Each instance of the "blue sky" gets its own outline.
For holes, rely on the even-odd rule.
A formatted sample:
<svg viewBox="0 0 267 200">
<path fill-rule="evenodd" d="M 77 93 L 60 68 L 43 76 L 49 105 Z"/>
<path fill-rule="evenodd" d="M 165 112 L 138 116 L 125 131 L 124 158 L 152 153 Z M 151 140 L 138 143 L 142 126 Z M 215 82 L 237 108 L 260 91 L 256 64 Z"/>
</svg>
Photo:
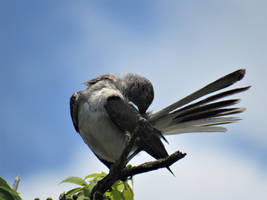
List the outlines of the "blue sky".
<svg viewBox="0 0 267 200">
<path fill-rule="evenodd" d="M 152 81 L 155 91 L 155 99 L 150 109 L 157 110 L 169 104 L 212 81 L 239 68 L 247 68 L 246 78 L 237 86 L 254 86 L 245 94 L 239 95 L 242 99 L 240 105 L 247 108 L 246 112 L 240 115 L 243 120 L 227 127 L 229 131 L 225 134 L 189 134 L 169 137 L 170 144 L 167 148 L 171 152 L 179 149 L 188 153 L 187 158 L 172 166 L 177 178 L 171 177 L 163 170 L 136 177 L 135 184 L 136 199 L 146 199 L 155 197 L 152 191 L 163 190 L 172 198 L 178 187 L 182 199 L 197 199 L 192 192 L 198 194 L 198 199 L 218 199 L 218 194 L 223 199 L 248 199 L 266 196 L 267 176 L 267 96 L 266 92 L 267 62 L 267 6 L 265 1 L 229 1 L 115 1 L 14 1 L 0 2 L 1 43 L 0 78 L 2 97 L 0 101 L 2 108 L 0 119 L 1 130 L 0 149 L 0 175 L 12 183 L 15 176 L 20 175 L 22 180 L 19 190 L 25 199 L 31 199 L 35 196 L 45 197 L 52 196 L 56 197 L 59 193 L 72 186 L 58 185 L 61 180 L 71 175 L 84 176 L 90 173 L 106 169 L 93 155 L 73 128 L 69 112 L 69 98 L 73 92 L 85 88 L 81 83 L 104 73 L 119 73 L 134 72 L 147 77 Z M 136 162 L 144 161 L 149 158 L 144 153 L 136 158 Z M 246 194 L 241 188 L 249 188 Z"/>
</svg>

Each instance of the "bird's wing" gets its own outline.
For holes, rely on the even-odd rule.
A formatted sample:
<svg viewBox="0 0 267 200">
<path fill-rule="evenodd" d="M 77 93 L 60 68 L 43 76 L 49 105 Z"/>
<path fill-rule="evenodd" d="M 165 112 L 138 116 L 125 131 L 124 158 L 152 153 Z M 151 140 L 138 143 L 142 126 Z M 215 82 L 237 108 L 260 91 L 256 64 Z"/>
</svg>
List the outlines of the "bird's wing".
<svg viewBox="0 0 267 200">
<path fill-rule="evenodd" d="M 117 96 L 113 96 L 108 98 L 106 104 L 104 106 L 111 120 L 120 130 L 125 131 L 132 133 L 137 125 L 140 118 L 142 117 L 138 111 L 132 106 L 127 102 L 123 100 Z M 140 137 L 136 141 L 138 148 L 145 151 L 152 156 L 157 159 L 164 158 L 168 156 L 168 154 L 160 138 L 162 136 L 160 131 L 152 127 L 149 122 L 145 120 L 140 133 Z"/>
<path fill-rule="evenodd" d="M 76 92 L 71 96 L 70 101 L 70 111 L 73 124 L 76 131 L 79 132 L 78 119 L 78 112 L 79 100 L 79 96 L 80 96 L 78 92 Z"/>
</svg>

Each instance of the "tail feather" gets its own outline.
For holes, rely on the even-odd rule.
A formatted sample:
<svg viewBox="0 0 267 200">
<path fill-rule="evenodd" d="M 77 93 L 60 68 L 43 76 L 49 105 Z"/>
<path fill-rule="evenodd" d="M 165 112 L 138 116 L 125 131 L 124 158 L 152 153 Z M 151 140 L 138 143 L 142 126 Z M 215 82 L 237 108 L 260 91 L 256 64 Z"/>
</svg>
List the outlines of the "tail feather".
<svg viewBox="0 0 267 200">
<path fill-rule="evenodd" d="M 164 127 L 169 125 L 170 121 L 183 113 L 184 113 L 195 110 L 192 108 L 196 108 L 199 106 L 204 105 L 208 103 L 224 97 L 242 92 L 243 92 L 249 89 L 250 87 L 249 85 L 248 87 L 238 88 L 230 90 L 216 94 L 206 98 L 206 99 L 191 104 L 174 111 L 170 113 L 166 114 L 159 119 L 155 120 L 154 115 L 155 114 L 149 113 L 151 123 L 154 124 L 155 127 L 161 130 L 161 127 Z M 240 109 L 235 108 L 236 113 L 232 112 L 231 114 L 234 114 L 239 113 L 245 111 L 245 109 L 244 108 Z M 232 109 L 228 110 L 225 111 L 232 111 Z M 206 109 L 205 106 L 204 109 Z"/>
<path fill-rule="evenodd" d="M 216 101 L 228 96 L 236 94 L 248 90 L 251 86 L 233 89 L 222 92 L 208 97 L 195 103 L 188 104 L 196 99 L 205 95 L 211 93 L 229 86 L 240 80 L 244 77 L 245 70 L 238 70 L 234 72 L 225 76 L 195 92 L 156 113 L 149 116 L 149 120 L 155 128 L 159 129 L 164 135 L 173 134 L 199 132 L 225 132 L 226 128 L 217 125 L 232 123 L 241 119 L 234 117 L 222 117 L 225 116 L 240 113 L 246 110 L 243 108 L 227 108 L 238 103 L 239 103 L 240 99 L 235 99 Z"/>
<path fill-rule="evenodd" d="M 228 110 L 222 109 L 212 109 L 214 110 L 209 110 L 197 113 L 195 113 L 173 120 L 172 121 L 170 124 L 170 125 L 184 122 L 197 120 L 199 119 L 203 119 L 215 117 L 220 116 L 224 116 L 223 112 L 224 113 L 229 111 Z"/>
<path fill-rule="evenodd" d="M 164 134 L 165 135 L 181 134 L 188 133 L 205 133 L 214 132 L 212 133 L 217 132 L 226 132 L 227 130 L 226 128 L 219 126 L 213 126 L 209 127 L 201 126 L 197 127 L 199 126 L 189 126 L 191 127 L 187 127 L 182 129 L 177 129 L 165 131 Z"/>
<path fill-rule="evenodd" d="M 195 92 L 176 102 L 152 115 L 150 120 L 152 122 L 160 118 L 174 110 L 191 102 L 201 97 L 211 93 L 227 87 L 242 79 L 244 77 L 245 73 L 245 69 L 240 69 L 225 76 L 215 81 L 200 89 Z"/>
<path fill-rule="evenodd" d="M 195 107 L 201 105 L 208 104 L 206 103 L 212 102 L 218 99 L 221 99 L 230 95 L 233 95 L 238 93 L 243 92 L 249 89 L 251 87 L 249 86 L 247 87 L 238 88 L 234 89 L 225 91 L 211 96 L 205 99 L 189 105 L 179 109 L 179 111 L 180 112 L 184 110 L 187 110 L 193 107 Z M 176 111 L 173 113 L 178 112 L 178 111 L 177 111 Z"/>
<path fill-rule="evenodd" d="M 245 111 L 247 109 L 243 108 L 231 108 L 227 109 L 224 109 L 224 111 L 217 115 L 220 116 L 224 116 L 228 115 L 241 113 Z"/>
<path fill-rule="evenodd" d="M 226 130 L 225 128 L 218 126 L 214 126 L 212 125 L 226 124 L 235 122 L 240 120 L 240 118 L 236 117 L 218 117 L 214 118 L 207 118 L 186 122 L 175 124 L 171 126 L 165 128 L 163 131 L 165 135 L 170 134 L 188 133 L 191 132 L 225 132 Z"/>
<path fill-rule="evenodd" d="M 208 114 L 210 110 L 211 114 L 212 115 L 213 115 L 214 111 L 218 111 L 219 108 L 222 108 L 236 104 L 241 100 L 238 99 L 233 99 L 229 100 L 226 100 L 213 103 L 201 106 L 193 107 L 192 108 L 180 111 L 179 110 L 174 113 L 173 114 L 174 118 L 173 119 L 174 122 L 179 122 L 181 119 L 181 121 L 185 118 L 192 116 L 205 114 L 205 117 L 210 117 L 206 114 Z M 215 112 L 217 115 L 218 113 Z"/>
</svg>

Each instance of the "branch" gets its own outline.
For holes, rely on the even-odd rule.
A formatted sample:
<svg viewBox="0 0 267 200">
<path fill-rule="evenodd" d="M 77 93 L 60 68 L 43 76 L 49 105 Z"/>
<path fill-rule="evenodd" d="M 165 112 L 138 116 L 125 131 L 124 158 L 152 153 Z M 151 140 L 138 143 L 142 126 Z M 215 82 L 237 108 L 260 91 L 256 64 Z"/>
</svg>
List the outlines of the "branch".
<svg viewBox="0 0 267 200">
<path fill-rule="evenodd" d="M 179 160 L 185 157 L 186 155 L 186 153 L 182 153 L 179 151 L 177 151 L 167 157 L 166 158 L 153 161 L 144 163 L 134 167 L 130 168 L 126 168 L 122 170 L 121 175 L 120 174 L 121 179 L 125 179 L 132 176 L 143 173 L 156 170 L 162 168 L 168 167 L 170 166 Z"/>
<path fill-rule="evenodd" d="M 135 143 L 136 139 L 141 131 L 139 130 L 143 128 L 144 124 L 144 120 L 143 118 L 139 120 L 138 124 L 134 130 L 133 133 L 124 150 L 118 161 L 112 165 L 109 174 L 97 183 L 95 187 L 93 189 L 90 195 L 90 199 L 97 200 L 103 200 L 103 195 L 116 181 L 121 180 L 127 180 L 128 177 L 143 173 L 150 171 L 157 170 L 157 169 L 171 166 L 174 163 L 183 158 L 186 154 L 181 152 L 177 151 L 166 158 L 150 162 L 147 162 L 131 168 L 127 168 L 125 167 L 127 163 L 128 159 L 127 159 L 129 154 L 131 151 Z"/>
</svg>

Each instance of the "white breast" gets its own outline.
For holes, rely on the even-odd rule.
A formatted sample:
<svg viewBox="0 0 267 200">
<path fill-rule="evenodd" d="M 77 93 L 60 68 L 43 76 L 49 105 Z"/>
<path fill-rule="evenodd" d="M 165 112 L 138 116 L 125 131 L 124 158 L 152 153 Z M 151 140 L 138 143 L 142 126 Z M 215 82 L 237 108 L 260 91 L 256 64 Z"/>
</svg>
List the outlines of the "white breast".
<svg viewBox="0 0 267 200">
<path fill-rule="evenodd" d="M 111 162 L 115 162 L 120 156 L 125 146 L 125 133 L 119 130 L 118 128 L 109 118 L 104 107 L 107 98 L 112 95 L 116 94 L 122 98 L 123 98 L 119 91 L 114 90 L 109 88 L 102 88 L 102 89 L 91 92 L 88 97 L 87 101 L 81 103 L 79 107 L 79 113 L 78 117 L 79 121 L 79 126 L 80 134 L 83 139 L 87 145 L 91 148 L 94 153 L 102 159 Z"/>
</svg>

